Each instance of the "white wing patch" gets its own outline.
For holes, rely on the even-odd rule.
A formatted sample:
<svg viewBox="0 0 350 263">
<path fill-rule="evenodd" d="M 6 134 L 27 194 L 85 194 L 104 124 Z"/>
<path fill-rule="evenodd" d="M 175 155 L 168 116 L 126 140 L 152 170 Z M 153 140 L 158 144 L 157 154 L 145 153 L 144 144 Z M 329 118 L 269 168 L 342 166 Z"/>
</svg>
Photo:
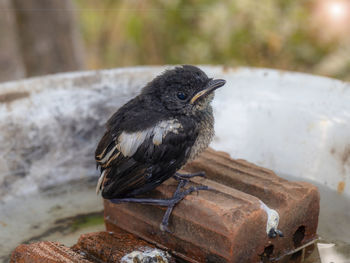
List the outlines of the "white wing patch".
<svg viewBox="0 0 350 263">
<path fill-rule="evenodd" d="M 174 132 L 172 133 L 178 134 L 179 130 L 183 126 L 178 121 L 174 119 L 162 121 L 158 123 L 153 127 L 140 131 L 132 133 L 123 132 L 118 138 L 118 142 L 117 146 L 119 151 L 126 157 L 132 156 L 137 150 L 144 141 L 152 136 L 153 136 L 152 142 L 156 145 L 161 145 L 163 138 L 170 132 Z"/>
<path fill-rule="evenodd" d="M 182 127 L 181 123 L 180 123 L 174 119 L 170 119 L 172 120 L 163 121 L 159 122 L 153 129 L 153 133 L 152 131 L 153 137 L 153 142 L 155 145 L 159 145 L 162 143 L 162 139 L 170 132 L 172 132 L 176 134 L 178 134 L 180 128 L 182 128 Z"/>
<path fill-rule="evenodd" d="M 106 154 L 106 148 L 98 157 L 98 159 L 103 158 L 97 161 L 101 167 L 108 167 L 112 161 L 116 159 L 121 152 L 125 157 L 129 157 L 135 154 L 135 153 L 140 146 L 146 139 L 151 138 L 154 145 L 160 145 L 165 136 L 170 132 L 177 134 L 182 127 L 181 123 L 174 119 L 170 119 L 158 123 L 153 127 L 140 131 L 132 133 L 122 132 L 118 138 L 115 146 L 110 150 Z M 96 193 L 99 193 L 100 189 L 103 189 L 103 184 L 107 174 L 105 169 L 100 176 L 96 188 Z M 114 154 L 117 148 L 119 152 Z"/>
<path fill-rule="evenodd" d="M 149 129 L 146 130 L 132 133 L 123 132 L 118 138 L 118 142 L 117 147 L 118 145 L 118 150 L 126 157 L 132 156 L 137 150 L 142 143 L 143 143 L 146 137 L 149 137 L 150 133 Z"/>
<path fill-rule="evenodd" d="M 109 159 L 114 152 L 117 148 L 117 146 L 116 146 L 107 153 L 104 157 L 102 157 L 104 158 L 99 161 L 101 163 L 105 163 L 108 159 L 109 161 Z"/>
<path fill-rule="evenodd" d="M 96 194 L 99 194 L 99 192 L 101 188 L 102 182 L 103 182 L 105 177 L 105 171 L 106 173 L 105 169 L 100 176 L 96 187 Z"/>
</svg>

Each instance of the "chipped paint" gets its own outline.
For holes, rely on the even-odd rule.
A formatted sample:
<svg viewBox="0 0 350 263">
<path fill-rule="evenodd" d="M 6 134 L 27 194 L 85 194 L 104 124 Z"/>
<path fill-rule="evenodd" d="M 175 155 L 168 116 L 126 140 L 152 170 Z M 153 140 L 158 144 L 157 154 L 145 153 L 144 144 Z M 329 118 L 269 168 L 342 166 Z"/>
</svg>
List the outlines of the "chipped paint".
<svg viewBox="0 0 350 263">
<path fill-rule="evenodd" d="M 341 194 L 344 192 L 345 187 L 345 183 L 346 182 L 342 181 L 338 183 L 337 191 L 340 195 Z"/>
<path fill-rule="evenodd" d="M 30 95 L 30 93 L 28 92 L 23 92 L 17 91 L 19 92 L 12 92 L 1 94 L 0 95 L 0 103 L 10 103 L 16 100 L 17 100 L 29 97 Z"/>
<path fill-rule="evenodd" d="M 349 163 L 350 157 L 350 146 L 347 146 L 344 151 L 341 158 L 341 161 L 344 166 L 347 165 L 348 161 Z"/>
</svg>

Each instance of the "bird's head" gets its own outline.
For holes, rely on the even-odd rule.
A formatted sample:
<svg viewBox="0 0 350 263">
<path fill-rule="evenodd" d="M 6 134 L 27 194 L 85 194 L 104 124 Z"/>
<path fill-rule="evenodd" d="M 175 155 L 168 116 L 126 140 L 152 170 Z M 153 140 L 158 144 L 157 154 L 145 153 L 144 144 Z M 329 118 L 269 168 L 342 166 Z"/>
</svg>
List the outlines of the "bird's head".
<svg viewBox="0 0 350 263">
<path fill-rule="evenodd" d="M 184 66 L 165 71 L 164 73 L 154 79 L 143 89 L 142 94 L 149 98 L 149 100 L 153 101 L 155 105 L 160 104 L 168 110 L 174 113 L 187 114 L 193 114 L 200 111 L 205 110 L 212 100 L 214 96 L 214 90 L 224 85 L 226 81 L 221 79 L 210 79 L 202 70 L 197 67 L 188 65 L 184 65 Z"/>
</svg>

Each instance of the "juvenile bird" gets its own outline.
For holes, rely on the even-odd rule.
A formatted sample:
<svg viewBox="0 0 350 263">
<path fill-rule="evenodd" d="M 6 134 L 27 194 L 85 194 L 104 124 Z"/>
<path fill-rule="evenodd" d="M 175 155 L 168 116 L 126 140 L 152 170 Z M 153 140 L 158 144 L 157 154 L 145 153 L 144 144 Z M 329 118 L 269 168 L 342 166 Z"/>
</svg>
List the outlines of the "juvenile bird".
<svg viewBox="0 0 350 263">
<path fill-rule="evenodd" d="M 103 198 L 108 199 L 114 203 L 121 203 L 130 202 L 166 206 L 168 209 L 161 223 L 161 229 L 168 231 L 168 220 L 174 206 L 187 195 L 194 191 L 207 190 L 206 186 L 191 187 L 185 190 L 184 187 L 191 177 L 204 175 L 203 173 L 189 174 L 180 174 L 176 172 L 189 161 L 197 157 L 203 150 L 207 148 L 213 137 L 214 133 L 213 124 L 214 124 L 213 111 L 211 105 L 214 95 L 213 91 L 225 84 L 225 80 L 208 78 L 204 72 L 195 66 L 186 65 L 166 71 L 154 79 L 143 88 L 140 94 L 125 104 L 108 120 L 105 133 L 99 143 L 95 153 L 95 158 L 101 174 L 96 188 L 97 194 L 101 189 Z M 171 199 L 136 198 L 141 194 L 145 194 L 158 186 L 172 176 L 180 182 Z"/>
</svg>

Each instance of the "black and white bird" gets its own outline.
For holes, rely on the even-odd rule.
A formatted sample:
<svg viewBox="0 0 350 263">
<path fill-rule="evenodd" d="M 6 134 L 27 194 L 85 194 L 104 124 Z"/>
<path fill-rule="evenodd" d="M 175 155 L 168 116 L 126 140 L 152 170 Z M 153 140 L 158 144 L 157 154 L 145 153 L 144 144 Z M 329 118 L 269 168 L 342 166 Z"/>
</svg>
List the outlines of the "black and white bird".
<svg viewBox="0 0 350 263">
<path fill-rule="evenodd" d="M 214 135 L 214 121 L 211 103 L 214 96 L 214 90 L 225 85 L 225 80 L 208 78 L 202 70 L 195 66 L 186 65 L 166 71 L 154 79 L 143 88 L 140 94 L 125 104 L 108 120 L 105 133 L 99 143 L 95 153 L 95 158 L 101 174 L 96 188 L 97 192 L 102 191 L 102 196 L 114 203 L 130 202 L 166 206 L 168 209 L 161 223 L 161 229 L 168 231 L 168 220 L 174 206 L 187 195 L 194 191 L 207 190 L 206 186 L 191 187 L 184 189 L 188 179 L 194 176 L 203 176 L 203 173 L 191 174 L 178 174 L 178 170 L 208 147 Z M 178 180 L 179 184 L 171 199 L 154 199 L 136 197 L 150 191 L 172 176 Z"/>
</svg>

